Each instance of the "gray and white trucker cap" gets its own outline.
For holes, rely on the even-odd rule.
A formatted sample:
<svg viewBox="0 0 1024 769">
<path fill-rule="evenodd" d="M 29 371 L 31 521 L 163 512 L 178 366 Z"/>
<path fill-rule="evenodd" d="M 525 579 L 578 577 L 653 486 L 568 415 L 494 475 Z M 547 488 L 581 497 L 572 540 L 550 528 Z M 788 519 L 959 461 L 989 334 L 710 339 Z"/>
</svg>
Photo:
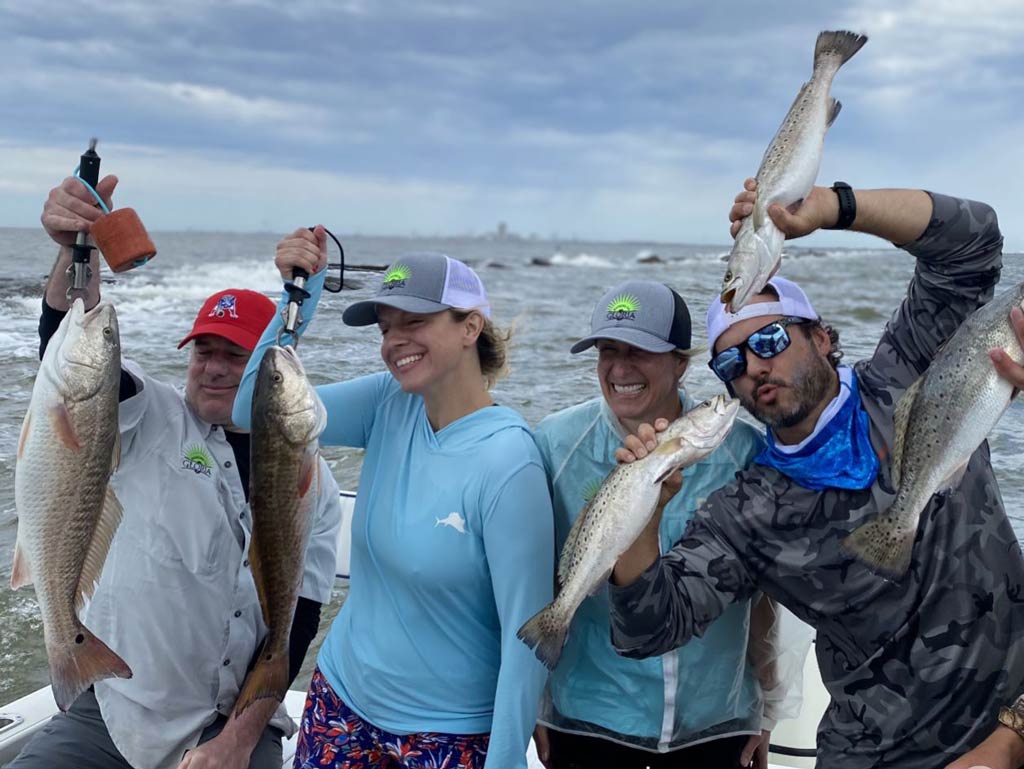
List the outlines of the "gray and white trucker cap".
<svg viewBox="0 0 1024 769">
<path fill-rule="evenodd" d="M 575 354 L 587 349 L 603 338 L 620 341 L 649 352 L 658 353 L 691 349 L 691 320 L 687 306 L 679 294 L 664 284 L 655 281 L 631 280 L 614 287 L 603 295 L 595 307 L 591 321 L 591 334 L 572 345 L 571 352 Z"/>
<path fill-rule="evenodd" d="M 376 293 L 369 299 L 354 303 L 343 311 L 343 322 L 350 326 L 366 326 L 377 322 L 377 305 L 383 305 L 418 314 L 429 314 L 448 309 L 477 310 L 490 319 L 491 310 L 483 284 L 476 272 L 459 260 L 438 252 L 417 252 L 400 256 L 389 266 Z"/>
</svg>

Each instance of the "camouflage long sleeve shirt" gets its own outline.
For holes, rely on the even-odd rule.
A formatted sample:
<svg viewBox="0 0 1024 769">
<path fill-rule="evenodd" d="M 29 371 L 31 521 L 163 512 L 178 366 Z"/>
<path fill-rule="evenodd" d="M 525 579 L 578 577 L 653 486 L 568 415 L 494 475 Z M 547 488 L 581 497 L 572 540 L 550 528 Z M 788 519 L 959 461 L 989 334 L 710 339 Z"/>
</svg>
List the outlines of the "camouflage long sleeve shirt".
<svg viewBox="0 0 1024 769">
<path fill-rule="evenodd" d="M 816 652 L 822 679 L 832 699 L 818 727 L 818 767 L 936 769 L 985 738 L 995 725 L 998 707 L 1024 688 L 1024 558 L 1006 515 L 985 442 L 973 455 L 959 487 L 934 496 L 922 515 L 909 572 L 898 582 L 886 581 L 843 552 L 839 544 L 853 530 L 889 507 L 894 497 L 887 456 L 893 440 L 893 411 L 901 393 L 925 370 L 939 348 L 971 312 L 991 299 L 1000 274 L 1002 241 L 994 211 L 983 204 L 933 194 L 933 215 L 923 235 L 906 249 L 918 259 L 905 300 L 891 318 L 872 357 L 855 365 L 863 403 L 871 420 L 871 441 L 882 460 L 877 480 L 868 490 L 807 490 L 768 466 L 754 465 L 707 500 L 680 541 L 631 585 L 610 589 L 613 645 L 626 657 L 659 655 L 699 635 L 728 605 L 762 589 L 816 629 Z"/>
</svg>

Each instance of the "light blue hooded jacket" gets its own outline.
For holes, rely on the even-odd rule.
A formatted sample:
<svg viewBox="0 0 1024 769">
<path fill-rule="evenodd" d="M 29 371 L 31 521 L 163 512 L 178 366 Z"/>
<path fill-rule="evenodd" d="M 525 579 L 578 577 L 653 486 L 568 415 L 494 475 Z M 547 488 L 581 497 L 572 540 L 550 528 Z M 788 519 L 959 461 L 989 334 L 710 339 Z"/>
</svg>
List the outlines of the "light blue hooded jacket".
<svg viewBox="0 0 1024 769">
<path fill-rule="evenodd" d="M 539 722 L 557 730 L 611 739 L 630 746 L 665 752 L 716 737 L 759 733 L 762 726 L 762 694 L 747 658 L 750 603 L 734 604 L 698 639 L 664 656 L 638 660 L 618 656 L 611 644 L 607 588 L 583 601 L 574 619 L 560 662 L 550 678 Z M 626 432 L 600 396 L 544 418 L 534 433 L 552 486 L 558 553 L 563 545 L 575 518 L 615 465 L 614 451 L 621 445 Z M 729 482 L 760 450 L 764 442 L 757 430 L 739 419 L 724 443 L 707 458 L 683 471 L 683 486 L 666 507 L 660 529 L 661 549 L 666 552 L 680 537 L 696 509 L 711 492 Z M 679 393 L 685 411 L 696 405 L 683 390 Z"/>
</svg>

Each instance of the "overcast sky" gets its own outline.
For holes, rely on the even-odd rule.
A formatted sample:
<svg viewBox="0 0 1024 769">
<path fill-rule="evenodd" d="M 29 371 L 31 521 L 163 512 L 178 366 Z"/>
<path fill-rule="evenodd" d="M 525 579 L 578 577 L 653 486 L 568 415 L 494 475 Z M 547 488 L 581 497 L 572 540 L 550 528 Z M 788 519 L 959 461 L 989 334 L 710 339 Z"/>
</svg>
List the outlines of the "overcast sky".
<svg viewBox="0 0 1024 769">
<path fill-rule="evenodd" d="M 874 0 L 762 2 L 562 0 L 297 0 L 270 2 L 0 0 L 5 47 L 0 76 L 0 226 L 35 226 L 46 191 L 73 170 L 90 136 L 99 136 L 103 169 L 123 179 L 115 202 L 136 208 L 150 229 L 285 230 L 319 220 L 338 232 L 373 234 L 459 234 L 492 231 L 500 220 L 523 235 L 726 243 L 728 205 L 746 175 L 751 175 L 810 68 L 817 31 L 844 28 L 869 34 L 869 43 L 838 73 L 831 93 L 845 105 L 827 138 L 819 183 L 843 179 L 855 186 L 916 186 L 978 198 L 997 207 L 1009 249 L 1024 250 L 1022 118 L 1024 111 L 1024 4 L 1016 0 Z M 864 238 L 829 232 L 818 236 L 818 244 L 868 245 Z"/>
</svg>

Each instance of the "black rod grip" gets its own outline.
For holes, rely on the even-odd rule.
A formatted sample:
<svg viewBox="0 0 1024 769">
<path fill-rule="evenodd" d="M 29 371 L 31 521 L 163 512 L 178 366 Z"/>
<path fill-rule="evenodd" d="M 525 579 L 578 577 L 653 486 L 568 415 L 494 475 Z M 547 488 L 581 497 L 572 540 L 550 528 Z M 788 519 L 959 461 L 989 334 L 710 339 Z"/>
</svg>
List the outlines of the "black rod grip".
<svg viewBox="0 0 1024 769">
<path fill-rule="evenodd" d="M 86 182 L 95 189 L 99 181 L 100 157 L 95 150 L 95 139 L 90 144 L 89 149 L 81 155 L 80 160 L 79 176 Z"/>
</svg>

